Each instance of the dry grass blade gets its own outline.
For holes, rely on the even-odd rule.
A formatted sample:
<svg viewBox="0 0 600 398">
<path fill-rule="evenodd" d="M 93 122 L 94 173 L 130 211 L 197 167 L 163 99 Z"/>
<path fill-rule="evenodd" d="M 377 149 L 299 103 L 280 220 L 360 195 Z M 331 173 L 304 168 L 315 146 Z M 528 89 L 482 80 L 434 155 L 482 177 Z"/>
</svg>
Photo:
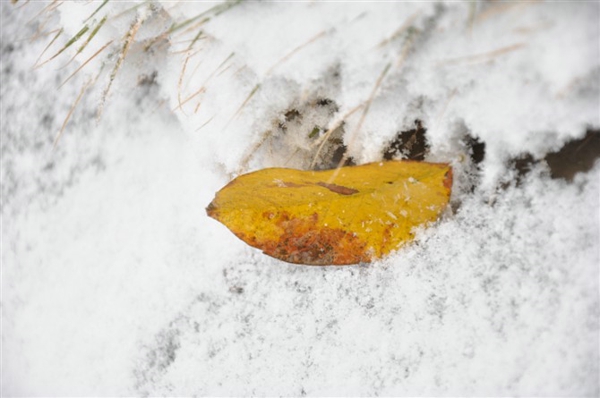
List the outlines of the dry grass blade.
<svg viewBox="0 0 600 398">
<path fill-rule="evenodd" d="M 199 30 L 197 34 L 194 37 L 188 47 L 188 50 L 191 50 L 197 41 L 199 40 L 203 33 L 203 30 Z"/>
<path fill-rule="evenodd" d="M 418 10 L 412 14 L 390 37 L 380 42 L 377 46 L 379 48 L 384 47 L 384 46 L 400 37 L 402 34 L 410 28 L 416 19 L 421 13 L 421 10 Z"/>
<path fill-rule="evenodd" d="M 109 92 L 113 82 L 126 56 L 138 30 L 144 22 L 144 18 L 139 18 L 136 22 L 129 30 L 125 38 L 123 46 L 116 63 L 110 75 L 108 84 L 102 95 L 101 101 L 98 110 L 98 117 L 100 117 L 102 113 L 104 104 Z"/>
<path fill-rule="evenodd" d="M 55 32 L 60 29 L 54 29 L 48 32 L 44 32 L 45 27 L 51 20 L 55 10 L 63 3 L 60 3 L 56 0 L 51 3 L 42 10 L 36 14 L 36 16 L 27 22 L 27 25 L 32 24 L 37 26 L 36 31 L 29 40 L 33 42 L 41 37 L 49 35 Z M 27 0 L 16 8 L 20 8 L 26 6 L 30 0 Z M 41 14 L 45 14 L 44 18 Z"/>
<path fill-rule="evenodd" d="M 178 42 L 173 41 L 177 35 L 172 35 L 170 38 L 171 45 L 172 44 L 184 43 L 189 41 L 193 45 L 188 45 L 188 47 L 182 50 L 175 50 L 171 52 L 175 54 L 184 53 L 191 51 L 195 42 L 199 40 L 202 36 L 203 30 L 201 30 L 197 33 L 198 39 L 185 40 Z M 171 33 L 170 30 L 167 30 L 150 40 L 145 49 L 146 51 L 151 47 L 157 42 L 162 41 L 167 39 Z M 177 37 L 181 36 L 190 31 L 193 31 L 194 29 L 198 29 L 211 18 L 206 18 L 199 21 L 178 34 Z"/>
<path fill-rule="evenodd" d="M 243 65 L 237 69 L 232 75 L 232 77 L 235 77 L 239 75 L 243 71 L 249 67 L 247 65 Z"/>
<path fill-rule="evenodd" d="M 190 75 L 190 77 L 193 77 L 196 73 L 205 60 L 204 59 L 200 59 L 192 71 Z M 191 55 L 194 56 L 195 56 L 200 53 L 203 49 L 202 48 L 197 50 Z"/>
<path fill-rule="evenodd" d="M 475 23 L 477 7 L 477 3 L 473 0 L 469 0 L 469 10 L 467 20 L 467 24 L 469 32 L 470 33 L 472 33 L 473 27 Z"/>
<path fill-rule="evenodd" d="M 44 49 L 40 55 L 37 59 L 33 66 L 34 69 L 41 65 L 38 65 L 38 64 L 40 60 L 45 53 L 52 45 L 62 33 L 63 31 L 62 27 L 61 29 L 58 30 L 56 34 L 46 47 Z"/>
<path fill-rule="evenodd" d="M 268 139 L 272 136 L 273 132 L 272 130 L 267 130 L 269 131 L 264 132 L 260 140 L 252 146 L 246 155 L 242 159 L 240 163 L 240 167 L 235 174 L 241 174 L 247 169 L 248 165 L 254 154 Z M 234 176 L 230 176 L 232 180 Z"/>
<path fill-rule="evenodd" d="M 214 115 L 211 117 L 199 127 L 195 130 L 196 132 L 200 130 L 213 120 L 216 115 Z"/>
<path fill-rule="evenodd" d="M 215 76 L 219 77 L 220 76 L 232 67 L 234 65 L 229 65 L 221 71 Z"/>
<path fill-rule="evenodd" d="M 232 1 L 228 1 L 218 4 L 203 12 L 178 24 L 173 24 L 168 30 L 168 34 L 173 33 L 187 26 L 195 21 L 212 13 L 216 16 L 224 12 L 241 3 L 241 0 L 236 0 Z"/>
<path fill-rule="evenodd" d="M 413 33 L 414 34 L 410 34 L 403 45 L 401 52 L 396 62 L 396 68 L 400 68 L 404 63 L 408 55 L 409 50 L 412 48 L 413 43 L 415 39 L 415 34 Z M 408 31 L 411 32 L 410 30 Z"/>
<path fill-rule="evenodd" d="M 87 46 L 91 41 L 102 26 L 106 21 L 107 20 L 106 16 L 105 16 L 96 27 L 92 30 L 88 36 L 87 40 L 79 48 L 76 52 L 66 64 L 61 67 L 62 68 L 63 68 L 70 64 Z"/>
<path fill-rule="evenodd" d="M 82 29 L 69 40 L 56 54 L 47 60 L 36 66 L 36 67 L 40 67 L 50 61 L 54 59 L 63 52 L 69 47 L 76 42 L 89 30 L 89 26 L 85 25 Z"/>
<path fill-rule="evenodd" d="M 220 69 L 235 55 L 235 52 L 232 52 L 215 70 L 207 79 L 207 81 Z"/>
<path fill-rule="evenodd" d="M 474 23 L 480 23 L 489 18 L 497 14 L 505 12 L 512 10 L 518 10 L 532 5 L 539 2 L 539 0 L 531 0 L 527 1 L 503 2 L 495 3 L 486 10 L 477 15 L 474 20 Z"/>
<path fill-rule="evenodd" d="M 216 69 L 207 77 L 198 90 L 186 98 L 185 100 L 181 101 L 180 97 L 180 93 L 178 91 L 178 106 L 177 106 L 171 110 L 175 111 L 181 108 L 185 104 L 200 94 L 206 91 L 206 85 L 225 64 L 236 54 L 232 52 L 222 63 L 218 65 Z M 193 75 L 200 65 L 199 63 L 191 74 Z M 179 85 L 181 85 L 182 78 L 180 77 Z M 196 110 L 197 110 L 200 104 L 196 105 Z M 185 62 L 187 64 L 187 58 Z"/>
<path fill-rule="evenodd" d="M 283 57 L 270 68 L 266 73 L 266 75 L 268 75 L 278 66 L 286 61 L 299 51 L 324 36 L 325 36 L 326 32 L 325 31 L 321 31 L 321 32 L 314 36 L 304 43 L 300 45 L 295 48 L 289 53 Z"/>
<path fill-rule="evenodd" d="M 380 86 L 391 67 L 391 63 L 388 63 L 383 70 L 377 80 L 368 99 L 365 104 L 363 111 L 359 120 L 351 136 L 352 140 L 353 139 L 362 126 L 363 123 L 370 108 L 370 106 Z M 336 168 L 336 170 L 332 175 L 328 183 L 332 183 L 335 179 L 339 173 L 339 171 L 348 159 L 347 153 L 344 153 L 339 162 Z"/>
<path fill-rule="evenodd" d="M 190 55 L 188 54 L 185 59 L 184 63 L 183 63 L 181 72 L 180 73 L 178 81 L 177 94 L 178 104 L 177 109 L 182 108 L 182 103 L 181 94 L 183 80 L 187 66 L 188 63 L 190 58 Z M 182 111 L 185 115 L 185 113 L 182 109 Z"/>
<path fill-rule="evenodd" d="M 230 119 L 225 126 L 226 129 L 230 123 L 235 119 L 246 105 L 259 89 L 261 84 L 257 84 L 252 90 L 234 114 Z"/>
<path fill-rule="evenodd" d="M 49 15 L 52 10 L 57 8 L 61 3 L 60 4 L 58 0 L 53 0 L 53 1 L 41 10 L 30 19 L 27 23 L 27 24 L 31 24 L 33 22 L 38 20 L 40 15 L 44 13 L 48 13 Z M 23 7 L 27 2 L 19 6 L 19 8 Z"/>
<path fill-rule="evenodd" d="M 221 7 L 216 10 L 215 9 L 214 15 L 217 16 L 240 4 L 243 0 L 229 0 L 231 1 L 226 1 Z"/>
<path fill-rule="evenodd" d="M 126 9 L 119 13 L 115 15 L 111 16 L 111 20 L 112 18 L 113 20 L 121 17 L 140 7 L 145 5 L 149 3 L 148 2 L 147 0 L 139 3 L 137 3 L 133 6 L 127 9 Z"/>
<path fill-rule="evenodd" d="M 187 35 L 187 34 L 196 30 L 205 23 L 209 21 L 210 20 L 209 16 L 204 18 L 195 23 L 190 25 L 185 29 L 172 36 L 174 38 Z M 165 33 L 165 34 L 169 34 L 170 32 L 168 29 Z"/>
<path fill-rule="evenodd" d="M 175 111 L 179 109 L 182 109 L 183 105 L 184 105 L 197 96 L 206 91 L 206 88 L 203 86 L 195 92 L 182 101 L 181 100 L 179 96 L 178 97 L 179 101 L 178 105 L 174 108 L 173 107 L 172 111 Z"/>
<path fill-rule="evenodd" d="M 391 63 L 388 63 L 383 70 L 378 78 L 376 82 L 366 103 L 358 123 L 355 129 L 356 132 L 361 128 L 363 123 L 370 108 L 370 106 L 374 98 L 376 93 L 384 79 L 391 67 Z"/>
<path fill-rule="evenodd" d="M 229 56 L 216 67 L 204 81 L 201 86 L 200 90 L 205 89 L 206 85 L 211 81 L 213 77 L 221 75 L 222 73 L 231 67 L 231 65 L 230 65 L 225 68 L 220 72 L 219 72 L 223 67 L 223 66 L 227 64 L 230 59 L 234 57 L 235 53 L 233 51 Z M 197 70 L 199 68 L 200 64 L 198 64 L 194 70 L 192 74 L 193 76 Z M 187 99 L 186 101 L 183 102 L 187 102 Z"/>
<path fill-rule="evenodd" d="M 45 37 L 51 36 L 55 34 L 61 30 L 60 28 L 52 29 L 53 30 L 44 31 L 43 29 L 48 21 L 47 19 L 45 20 L 41 20 L 35 33 L 35 34 L 28 39 L 31 43 Z M 23 39 L 19 40 L 15 40 L 15 42 L 23 40 Z M 39 61 L 39 56 L 38 59 Z"/>
<path fill-rule="evenodd" d="M 84 84 L 78 96 L 69 111 L 62 125 L 60 130 L 57 134 L 54 140 L 53 145 L 53 149 L 55 149 L 74 111 L 87 89 L 92 83 L 92 80 L 90 80 Z"/>
<path fill-rule="evenodd" d="M 188 19 L 178 24 L 175 23 L 167 30 L 166 35 L 171 34 L 187 26 L 198 19 L 199 18 L 206 13 L 210 11 L 210 10 L 207 11 L 194 17 Z"/>
<path fill-rule="evenodd" d="M 335 131 L 343 124 L 345 119 L 349 117 L 355 112 L 365 104 L 360 104 L 352 109 L 341 117 L 338 121 L 333 124 L 316 142 L 319 146 L 316 152 L 310 165 L 310 169 L 314 169 L 320 155 L 326 143 L 334 131 Z"/>
<path fill-rule="evenodd" d="M 442 60 L 437 63 L 438 66 L 451 65 L 466 63 L 472 63 L 483 62 L 496 57 L 500 55 L 508 53 L 524 47 L 526 43 L 517 43 L 512 45 L 504 47 L 485 53 Z"/>
<path fill-rule="evenodd" d="M 97 51 L 72 73 L 59 87 L 59 88 L 63 86 L 65 84 L 74 76 L 85 66 L 94 58 L 105 49 L 114 41 L 112 40 L 108 42 L 102 47 Z"/>
</svg>

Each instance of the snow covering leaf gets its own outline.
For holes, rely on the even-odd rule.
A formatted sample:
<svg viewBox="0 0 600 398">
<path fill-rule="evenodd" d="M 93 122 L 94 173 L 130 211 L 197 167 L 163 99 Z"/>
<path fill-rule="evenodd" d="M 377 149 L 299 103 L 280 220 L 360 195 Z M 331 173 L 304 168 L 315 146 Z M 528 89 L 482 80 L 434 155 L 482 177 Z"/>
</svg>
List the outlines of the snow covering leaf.
<svg viewBox="0 0 600 398">
<path fill-rule="evenodd" d="M 369 262 L 386 254 L 412 239 L 414 227 L 436 220 L 449 201 L 452 182 L 452 168 L 447 164 L 406 161 L 388 161 L 325 171 L 305 171 L 281 168 L 269 168 L 239 176 L 219 191 L 207 208 L 208 215 L 221 222 L 246 243 L 262 250 L 268 255 L 292 263 L 312 265 L 343 265 Z"/>
</svg>

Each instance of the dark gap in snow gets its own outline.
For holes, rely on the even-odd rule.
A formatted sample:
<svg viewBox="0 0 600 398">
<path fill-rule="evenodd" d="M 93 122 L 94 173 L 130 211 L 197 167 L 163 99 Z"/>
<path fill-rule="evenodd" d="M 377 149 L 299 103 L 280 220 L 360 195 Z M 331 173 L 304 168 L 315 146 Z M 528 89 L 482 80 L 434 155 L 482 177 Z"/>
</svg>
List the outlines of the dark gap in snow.
<svg viewBox="0 0 600 398">
<path fill-rule="evenodd" d="M 233 286 L 228 290 L 232 293 L 239 294 L 243 294 L 244 292 L 244 288 L 240 286 Z"/>
<path fill-rule="evenodd" d="M 150 73 L 146 74 L 142 74 L 138 76 L 138 80 L 137 82 L 139 86 L 155 86 L 158 84 L 157 80 L 158 72 L 155 70 Z"/>
<path fill-rule="evenodd" d="M 284 114 L 285 121 L 288 122 L 293 121 L 297 118 L 301 118 L 301 116 L 300 112 L 296 109 L 293 108 L 289 110 Z"/>
<path fill-rule="evenodd" d="M 583 138 L 571 141 L 564 145 L 559 151 L 548 154 L 545 159 L 550 169 L 551 177 L 555 179 L 562 178 L 568 181 L 572 181 L 575 173 L 589 171 L 600 156 L 600 130 L 593 130 L 589 129 Z"/>
<path fill-rule="evenodd" d="M 517 172 L 518 176 L 521 177 L 527 174 L 532 169 L 533 165 L 537 163 L 533 156 L 529 153 L 525 153 L 511 161 L 511 168 L 514 168 Z"/>
<path fill-rule="evenodd" d="M 468 136 L 466 144 L 469 149 L 469 153 L 472 161 L 476 165 L 482 162 L 485 157 L 485 143 L 481 141 L 476 137 Z"/>
<path fill-rule="evenodd" d="M 390 142 L 383 152 L 383 158 L 386 160 L 391 160 L 400 158 L 410 160 L 415 160 L 420 161 L 424 160 L 425 156 L 429 149 L 429 145 L 425 136 L 426 130 L 422 125 L 421 120 L 415 120 L 415 126 L 413 129 L 397 133 L 396 137 Z"/>
<path fill-rule="evenodd" d="M 525 153 L 518 157 L 511 160 L 508 167 L 515 170 L 517 174 L 516 179 L 517 184 L 521 183 L 522 178 L 529 173 L 533 167 L 543 161 L 545 161 L 550 171 L 551 178 L 556 179 L 563 179 L 570 182 L 578 172 L 588 172 L 594 165 L 597 159 L 600 158 L 600 130 L 587 130 L 585 136 L 581 139 L 569 141 L 558 151 L 549 153 L 541 160 L 536 159 L 529 153 Z"/>
<path fill-rule="evenodd" d="M 347 146 L 343 144 L 343 141 L 337 140 L 340 142 L 335 143 L 337 146 L 333 152 L 331 163 L 329 163 L 333 166 L 329 168 L 334 168 L 338 166 L 342 160 L 347 150 Z M 349 166 L 356 165 L 355 160 L 351 157 L 347 157 L 342 165 L 345 166 Z"/>
<path fill-rule="evenodd" d="M 321 106 L 327 107 L 331 105 L 332 106 L 334 111 L 337 112 L 339 109 L 337 105 L 333 100 L 326 98 L 321 98 L 316 101 L 316 105 Z"/>
<path fill-rule="evenodd" d="M 274 130 L 264 142 L 264 153 L 272 157 L 271 164 L 301 169 L 305 169 L 311 167 L 315 170 L 324 170 L 336 168 L 341 163 L 345 165 L 355 165 L 353 158 L 346 158 L 347 146 L 343 143 L 344 128 L 343 124 L 328 133 L 328 126 L 332 117 L 338 112 L 339 107 L 335 101 L 325 96 L 316 95 L 304 101 L 295 101 L 287 109 L 283 110 L 273 122 Z"/>
<path fill-rule="evenodd" d="M 533 169 L 541 162 L 535 159 L 531 153 L 525 152 L 516 157 L 510 159 L 508 163 L 507 169 L 512 171 L 515 173 L 512 176 L 505 180 L 500 183 L 500 187 L 503 191 L 508 188 L 514 184 L 517 186 L 521 186 L 524 179 L 529 173 Z"/>
</svg>

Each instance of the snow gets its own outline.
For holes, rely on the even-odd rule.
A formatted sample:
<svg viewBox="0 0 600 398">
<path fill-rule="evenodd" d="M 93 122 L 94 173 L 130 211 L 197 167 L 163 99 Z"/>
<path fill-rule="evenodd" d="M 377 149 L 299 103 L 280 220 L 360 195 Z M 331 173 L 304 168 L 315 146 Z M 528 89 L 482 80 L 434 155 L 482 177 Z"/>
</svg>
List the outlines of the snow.
<svg viewBox="0 0 600 398">
<path fill-rule="evenodd" d="M 503 395 L 596 396 L 600 393 L 599 364 L 600 164 L 569 181 L 551 179 L 543 161 L 527 175 L 517 178 L 509 160 L 529 152 L 537 159 L 600 126 L 600 5 L 588 2 L 394 2 L 243 2 L 214 15 L 219 3 L 163 1 L 132 8 L 134 3 L 108 2 L 93 18 L 110 17 L 89 45 L 69 63 L 78 46 L 38 68 L 32 69 L 55 33 L 33 37 L 61 26 L 65 32 L 40 59 L 47 60 L 78 31 L 100 2 L 63 3 L 54 11 L 41 11 L 50 3 L 2 4 L 2 394 L 6 396 L 121 395 Z M 431 147 L 427 160 L 451 162 L 455 175 L 451 210 L 435 225 L 420 231 L 415 242 L 372 264 L 347 267 L 303 267 L 280 262 L 250 248 L 204 212 L 214 193 L 239 173 L 272 166 L 308 168 L 316 152 L 307 135 L 318 125 L 322 132 L 344 120 L 342 136 L 352 158 L 359 163 L 381 160 L 384 147 L 398 132 L 412 128 L 416 119 L 423 121 Z M 100 104 L 129 28 L 140 26 L 98 115 Z M 171 26 L 206 11 L 209 21 L 176 31 L 145 49 L 152 40 Z M 98 75 L 96 82 L 83 96 L 55 147 L 55 139 L 84 84 Z M 485 158 L 478 167 L 469 157 L 469 136 L 485 143 Z M 59 85 L 109 40 L 115 41 L 59 89 Z M 193 50 L 185 51 L 200 28 L 204 31 Z M 301 115 L 292 121 L 284 115 L 293 108 Z"/>
</svg>

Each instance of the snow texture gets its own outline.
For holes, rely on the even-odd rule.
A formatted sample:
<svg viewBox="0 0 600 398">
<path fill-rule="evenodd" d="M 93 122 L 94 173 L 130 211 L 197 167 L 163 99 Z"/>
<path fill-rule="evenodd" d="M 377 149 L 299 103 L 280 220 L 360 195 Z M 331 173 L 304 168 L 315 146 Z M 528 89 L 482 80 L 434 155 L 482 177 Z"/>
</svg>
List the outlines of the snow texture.
<svg viewBox="0 0 600 398">
<path fill-rule="evenodd" d="M 162 2 L 140 3 L 62 2 L 2 2 L 2 124 L 2 396 L 211 395 L 353 396 L 358 395 L 464 395 L 599 396 L 600 164 L 568 181 L 551 178 L 543 160 L 524 176 L 518 176 L 510 161 L 526 153 L 537 159 L 600 126 L 600 6 L 594 2 Z M 417 119 L 423 122 L 431 148 L 426 160 L 451 162 L 456 173 L 451 208 L 437 224 L 420 231 L 415 242 L 372 264 L 346 267 L 307 267 L 282 263 L 250 248 L 204 212 L 214 193 L 239 173 L 271 166 L 309 168 L 316 155 L 316 167 L 326 167 L 336 147 L 329 143 L 317 154 L 316 145 L 329 128 L 357 163 L 381 160 L 384 148 L 399 132 L 413 128 Z M 87 36 L 41 67 L 85 25 L 95 26 L 106 15 L 106 22 L 80 54 L 75 53 Z M 485 159 L 475 165 L 468 143 L 474 139 L 485 144 Z M 60 27 L 64 33 L 45 50 Z"/>
</svg>

